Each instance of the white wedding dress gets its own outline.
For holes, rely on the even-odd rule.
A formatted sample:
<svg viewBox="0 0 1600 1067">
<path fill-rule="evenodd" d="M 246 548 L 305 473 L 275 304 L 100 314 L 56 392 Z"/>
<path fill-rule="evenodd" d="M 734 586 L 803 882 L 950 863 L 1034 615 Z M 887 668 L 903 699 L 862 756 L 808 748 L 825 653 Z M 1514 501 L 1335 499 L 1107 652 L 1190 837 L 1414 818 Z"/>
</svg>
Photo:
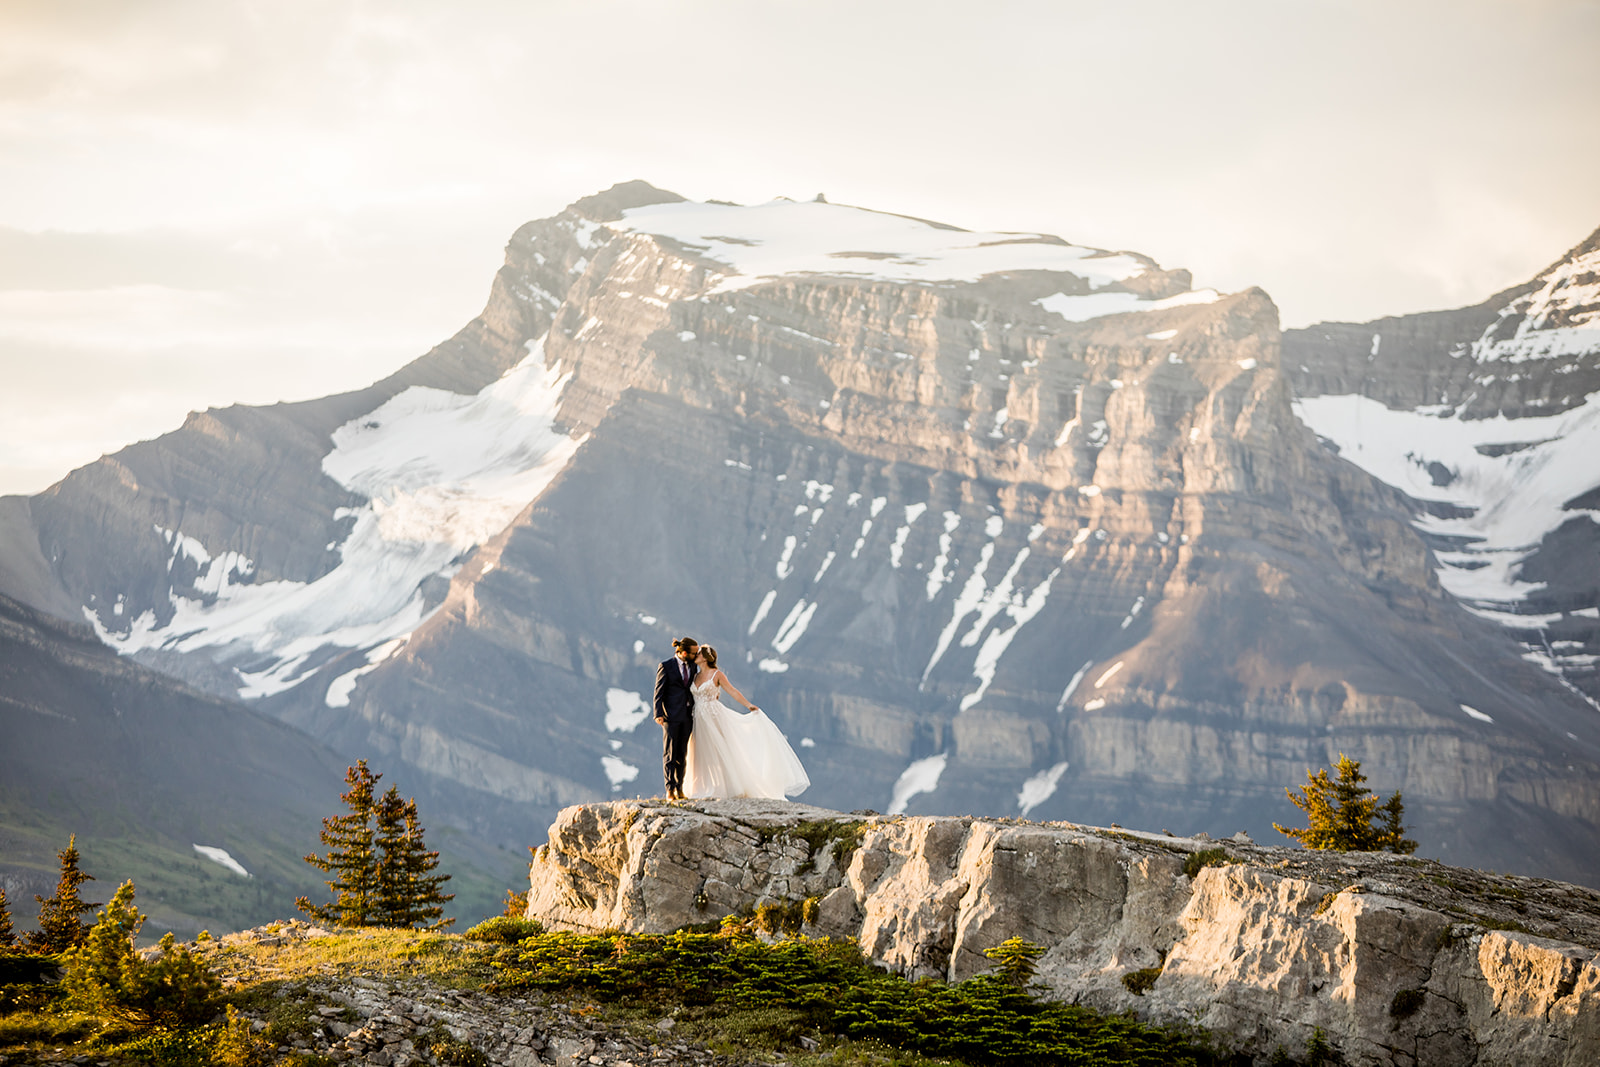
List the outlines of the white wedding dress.
<svg viewBox="0 0 1600 1067">
<path fill-rule="evenodd" d="M 694 702 L 694 719 L 687 750 L 684 791 L 689 798 L 718 798 L 753 797 L 780 799 L 803 792 L 811 784 L 803 766 L 779 728 L 759 709 L 746 714 L 735 711 L 720 702 L 721 689 L 713 679 L 690 687 Z"/>
</svg>

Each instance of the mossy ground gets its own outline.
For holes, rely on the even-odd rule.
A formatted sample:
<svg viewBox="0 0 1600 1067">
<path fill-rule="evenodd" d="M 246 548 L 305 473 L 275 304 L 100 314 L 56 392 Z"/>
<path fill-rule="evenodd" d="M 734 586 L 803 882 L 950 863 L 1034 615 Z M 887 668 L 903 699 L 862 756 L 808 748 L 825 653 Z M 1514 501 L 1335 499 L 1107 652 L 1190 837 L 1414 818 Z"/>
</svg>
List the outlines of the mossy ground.
<svg viewBox="0 0 1600 1067">
<path fill-rule="evenodd" d="M 1147 1028 L 1126 1019 L 1044 1004 L 1000 981 L 959 986 L 904 982 L 869 965 L 851 942 L 757 939 L 753 921 L 736 921 L 719 933 L 649 936 L 542 934 L 511 944 L 475 940 L 460 934 L 401 930 L 360 930 L 308 937 L 305 926 L 283 923 L 197 945 L 196 950 L 225 981 L 225 1001 L 267 1024 L 261 1035 L 271 1047 L 289 1042 L 312 1026 L 315 989 L 357 980 L 549 1004 L 647 1040 L 662 1040 L 662 1020 L 671 1019 L 671 1041 L 694 1043 L 742 1061 L 778 1060 L 800 1067 L 926 1067 L 967 1064 L 1066 1063 L 1207 1064 L 1212 1059 L 1189 1038 Z M 138 1032 L 102 1019 L 64 1012 L 58 1002 L 0 1017 L 0 1053 L 17 1062 L 64 1060 L 84 1054 L 99 1062 L 175 1067 L 228 1062 L 217 1056 L 225 1028 L 221 1020 L 183 1032 Z M 1063 1025 L 1078 1038 L 1088 1035 L 1106 1056 L 1030 1056 L 1025 1050 L 1061 1038 Z M 963 1034 L 970 1027 L 982 1029 L 988 1042 L 1014 1030 L 1011 1054 L 989 1055 Z M 275 1059 L 312 1067 L 302 1052 Z"/>
</svg>

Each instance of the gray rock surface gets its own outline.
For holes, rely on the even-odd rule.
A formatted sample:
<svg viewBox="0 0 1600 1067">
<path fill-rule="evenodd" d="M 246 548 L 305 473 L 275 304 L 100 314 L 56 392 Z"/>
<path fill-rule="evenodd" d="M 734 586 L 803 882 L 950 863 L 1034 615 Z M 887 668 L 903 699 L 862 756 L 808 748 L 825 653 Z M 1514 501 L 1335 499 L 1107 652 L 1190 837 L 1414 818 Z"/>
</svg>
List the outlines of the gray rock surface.
<svg viewBox="0 0 1600 1067">
<path fill-rule="evenodd" d="M 1385 854 L 1321 853 L 1097 827 L 968 818 L 857 816 L 768 801 L 616 802 L 563 811 L 532 861 L 528 916 L 559 928 L 663 931 L 773 904 L 816 901 L 808 934 L 857 938 L 871 958 L 909 977 L 962 980 L 991 966 L 983 952 L 1014 936 L 1043 945 L 1038 978 L 1055 997 L 1165 1023 L 1196 1023 L 1219 1034 L 1229 1046 L 1265 1062 L 1279 1048 L 1300 1050 L 1319 1028 L 1348 1064 L 1442 1067 L 1520 1063 L 1573 1067 L 1592 1063 L 1600 1041 L 1600 892 L 1551 881 L 1499 875 Z M 1228 862 L 1185 871 L 1186 861 L 1218 849 Z M 1123 979 L 1146 969 L 1147 988 L 1136 994 Z"/>
</svg>

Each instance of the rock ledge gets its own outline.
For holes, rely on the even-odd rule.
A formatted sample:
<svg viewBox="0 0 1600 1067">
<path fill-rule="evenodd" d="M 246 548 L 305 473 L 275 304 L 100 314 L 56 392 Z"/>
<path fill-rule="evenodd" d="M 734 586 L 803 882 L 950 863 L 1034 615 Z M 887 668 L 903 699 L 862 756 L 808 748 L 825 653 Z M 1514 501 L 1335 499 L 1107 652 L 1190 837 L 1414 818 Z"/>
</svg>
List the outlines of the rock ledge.
<svg viewBox="0 0 1600 1067">
<path fill-rule="evenodd" d="M 561 929 L 660 932 L 776 903 L 805 918 L 804 933 L 856 938 L 870 958 L 907 976 L 961 980 L 990 967 L 984 951 L 1013 936 L 1044 945 L 1038 976 L 1053 996 L 1109 1011 L 1130 1010 L 1150 1022 L 1204 1026 L 1235 1049 L 1266 1060 L 1280 1048 L 1299 1051 L 1319 1028 L 1348 1063 L 1362 1065 L 1590 1064 L 1600 1044 L 1600 892 L 1553 881 L 1499 875 L 1387 854 L 1340 854 L 1258 846 L 1242 835 L 1222 841 L 1056 823 L 965 817 L 887 817 L 780 802 L 638 800 L 575 806 L 562 811 L 532 862 L 528 915 Z"/>
</svg>

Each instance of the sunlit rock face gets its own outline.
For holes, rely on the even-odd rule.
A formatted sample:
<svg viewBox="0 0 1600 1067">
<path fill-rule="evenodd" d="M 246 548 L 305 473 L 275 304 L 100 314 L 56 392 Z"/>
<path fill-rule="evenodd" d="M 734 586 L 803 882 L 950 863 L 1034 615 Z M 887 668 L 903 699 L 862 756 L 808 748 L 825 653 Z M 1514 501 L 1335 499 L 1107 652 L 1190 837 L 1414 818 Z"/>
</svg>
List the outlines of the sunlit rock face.
<svg viewBox="0 0 1600 1067">
<path fill-rule="evenodd" d="M 1591 1062 L 1600 1019 L 1600 893 L 1569 884 L 1488 873 L 1384 853 L 1344 853 L 1258 846 L 1243 837 L 1219 841 L 1075 824 L 953 817 L 849 815 L 791 803 L 757 800 L 627 801 L 576 806 L 561 813 L 532 857 L 526 915 L 556 929 L 660 933 L 733 915 L 787 915 L 805 936 L 853 937 L 871 960 L 910 979 L 962 980 L 995 969 L 986 952 L 1014 937 L 1042 948 L 1036 978 L 1043 995 L 1167 1025 L 1203 1027 L 1217 1046 L 1261 1064 L 1322 1034 L 1340 1062 L 1368 1067 L 1447 1067 L 1520 1062 L 1576 1066 Z"/>
<path fill-rule="evenodd" d="M 1456 860 L 1600 881 L 1600 718 L 1492 620 L 1473 615 L 1450 590 L 1402 492 L 1322 445 L 1291 404 L 1275 307 L 1259 289 L 1221 295 L 1135 254 L 1102 252 L 1038 234 L 980 234 L 829 203 L 701 204 L 630 182 L 517 231 L 483 314 L 453 339 L 372 389 L 305 404 L 206 412 L 175 433 L 88 466 L 29 503 L 43 563 L 114 648 L 275 713 L 352 754 L 400 761 L 454 784 L 460 821 L 519 844 L 565 803 L 657 791 L 657 738 L 642 703 L 671 638 L 685 632 L 716 646 L 731 678 L 790 734 L 815 783 L 805 799 L 845 809 L 1026 814 L 1263 836 L 1293 814 L 1282 788 L 1345 751 L 1386 791 L 1399 788 L 1425 849 Z"/>
</svg>

